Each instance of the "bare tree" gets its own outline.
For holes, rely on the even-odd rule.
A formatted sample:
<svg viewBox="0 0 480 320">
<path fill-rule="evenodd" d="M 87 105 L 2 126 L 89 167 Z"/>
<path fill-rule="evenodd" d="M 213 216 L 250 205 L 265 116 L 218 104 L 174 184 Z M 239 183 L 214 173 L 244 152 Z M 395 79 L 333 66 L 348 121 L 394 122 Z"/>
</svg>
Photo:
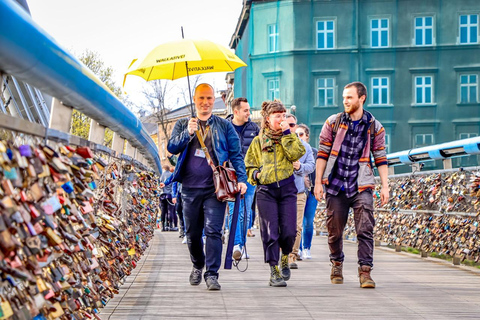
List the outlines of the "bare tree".
<svg viewBox="0 0 480 320">
<path fill-rule="evenodd" d="M 196 86 L 201 83 L 202 77 L 201 75 L 197 75 L 195 76 L 190 76 L 190 78 L 191 97 L 193 97 Z M 188 85 L 186 82 L 185 85 L 179 88 L 183 97 L 185 104 L 186 105 L 187 105 L 191 103 L 188 89 Z"/>
<path fill-rule="evenodd" d="M 168 131 L 168 122 L 167 115 L 170 110 L 166 106 L 165 102 L 169 92 L 171 89 L 169 86 L 167 81 L 157 80 L 154 80 L 147 82 L 143 89 L 143 93 L 148 102 L 148 105 L 151 109 L 157 121 L 160 125 L 162 129 L 164 136 L 168 141 L 170 135 Z"/>
</svg>

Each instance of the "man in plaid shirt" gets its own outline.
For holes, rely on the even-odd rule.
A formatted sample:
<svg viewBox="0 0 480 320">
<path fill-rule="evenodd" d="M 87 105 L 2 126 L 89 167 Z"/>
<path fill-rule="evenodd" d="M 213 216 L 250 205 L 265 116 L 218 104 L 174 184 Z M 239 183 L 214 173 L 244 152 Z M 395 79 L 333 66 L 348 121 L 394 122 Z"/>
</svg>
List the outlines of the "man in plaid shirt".
<svg viewBox="0 0 480 320">
<path fill-rule="evenodd" d="M 316 166 L 316 181 L 322 181 L 316 184 L 314 192 L 318 201 L 326 197 L 328 238 L 332 268 L 330 279 L 333 284 L 343 284 L 343 231 L 347 222 L 349 209 L 353 208 L 355 225 L 358 242 L 358 257 L 360 285 L 363 288 L 375 288 L 375 283 L 370 275 L 373 264 L 373 250 L 374 246 L 373 231 L 374 226 L 373 205 L 373 190 L 375 186 L 375 179 L 370 158 L 372 152 L 379 174 L 382 186 L 380 194 L 382 205 L 386 204 L 389 198 L 388 181 L 388 171 L 385 147 L 385 130 L 379 121 L 375 119 L 371 113 L 362 109 L 367 97 L 366 87 L 361 82 L 354 82 L 345 86 L 343 93 L 344 112 L 330 116 L 326 121 L 320 134 L 320 140 Z"/>
</svg>

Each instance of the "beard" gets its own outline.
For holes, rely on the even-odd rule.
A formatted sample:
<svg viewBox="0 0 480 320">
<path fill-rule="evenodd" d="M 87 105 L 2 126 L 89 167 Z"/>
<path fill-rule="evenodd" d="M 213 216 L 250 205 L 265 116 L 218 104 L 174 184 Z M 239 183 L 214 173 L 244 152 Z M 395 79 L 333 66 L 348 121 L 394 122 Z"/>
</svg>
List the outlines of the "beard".
<svg viewBox="0 0 480 320">
<path fill-rule="evenodd" d="M 355 104 L 351 104 L 351 105 L 347 107 L 348 106 L 344 106 L 345 110 L 346 113 L 351 114 L 355 113 L 360 107 L 360 103 L 358 102 Z"/>
</svg>

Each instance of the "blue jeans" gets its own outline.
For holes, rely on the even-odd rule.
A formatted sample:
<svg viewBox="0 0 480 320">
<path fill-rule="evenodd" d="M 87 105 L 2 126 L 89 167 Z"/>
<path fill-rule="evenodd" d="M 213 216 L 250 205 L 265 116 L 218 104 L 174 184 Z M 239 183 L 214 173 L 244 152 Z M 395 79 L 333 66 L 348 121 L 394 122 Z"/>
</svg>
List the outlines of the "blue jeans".
<svg viewBox="0 0 480 320">
<path fill-rule="evenodd" d="M 218 277 L 218 271 L 221 265 L 222 243 L 222 229 L 225 212 L 225 203 L 217 200 L 214 188 L 191 188 L 183 187 L 182 191 L 183 209 L 185 224 L 185 230 L 187 237 L 187 244 L 189 249 L 191 260 L 195 268 L 200 269 L 206 266 L 205 278 L 210 275 Z M 205 253 L 202 236 L 203 232 L 206 237 Z"/>
<path fill-rule="evenodd" d="M 253 223 L 252 218 L 252 205 L 256 187 L 252 185 L 247 182 L 247 190 L 244 196 L 244 200 L 241 200 L 239 211 L 237 226 L 236 228 L 234 245 L 240 245 L 242 248 L 245 244 L 246 240 L 246 230 L 244 229 L 245 217 L 245 211 L 243 206 L 246 205 L 247 212 L 246 223 L 247 229 L 250 229 Z M 228 220 L 228 228 L 230 232 L 234 206 L 234 202 L 228 202 L 229 209 Z"/>
<path fill-rule="evenodd" d="M 302 238 L 303 248 L 310 249 L 312 241 L 314 227 L 313 223 L 315 217 L 316 209 L 318 202 L 312 192 L 309 192 L 307 198 L 304 214 Z M 302 243 L 299 247 L 302 248 Z"/>
</svg>

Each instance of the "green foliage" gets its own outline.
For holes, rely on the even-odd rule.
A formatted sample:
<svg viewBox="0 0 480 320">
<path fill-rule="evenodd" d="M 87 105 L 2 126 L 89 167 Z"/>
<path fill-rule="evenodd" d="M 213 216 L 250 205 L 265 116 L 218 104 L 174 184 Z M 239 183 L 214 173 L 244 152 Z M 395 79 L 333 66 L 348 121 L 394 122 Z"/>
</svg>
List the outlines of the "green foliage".
<svg viewBox="0 0 480 320">
<path fill-rule="evenodd" d="M 120 87 L 115 84 L 112 78 L 114 72 L 113 68 L 109 66 L 107 67 L 103 61 L 98 53 L 87 49 L 81 54 L 79 58 L 81 62 L 85 64 L 120 100 L 122 97 L 122 91 Z"/>
<path fill-rule="evenodd" d="M 105 138 L 104 143 L 108 148 L 112 148 L 113 136 L 113 134 L 114 132 L 108 128 L 106 128 L 105 131 Z"/>
<path fill-rule="evenodd" d="M 112 78 L 114 71 L 112 67 L 107 67 L 98 53 L 87 49 L 80 55 L 79 60 L 87 66 L 119 99 L 123 99 L 121 88 L 115 84 Z M 71 128 L 71 133 L 88 140 L 91 119 L 79 111 L 73 109 Z M 113 136 L 113 131 L 107 128 L 105 131 L 104 144 L 111 149 Z"/>
<path fill-rule="evenodd" d="M 80 137 L 85 139 L 89 139 L 88 138 L 90 127 L 90 123 L 91 121 L 89 117 L 79 111 L 78 111 L 74 109 L 72 114 L 71 133 L 72 134 Z"/>
</svg>

